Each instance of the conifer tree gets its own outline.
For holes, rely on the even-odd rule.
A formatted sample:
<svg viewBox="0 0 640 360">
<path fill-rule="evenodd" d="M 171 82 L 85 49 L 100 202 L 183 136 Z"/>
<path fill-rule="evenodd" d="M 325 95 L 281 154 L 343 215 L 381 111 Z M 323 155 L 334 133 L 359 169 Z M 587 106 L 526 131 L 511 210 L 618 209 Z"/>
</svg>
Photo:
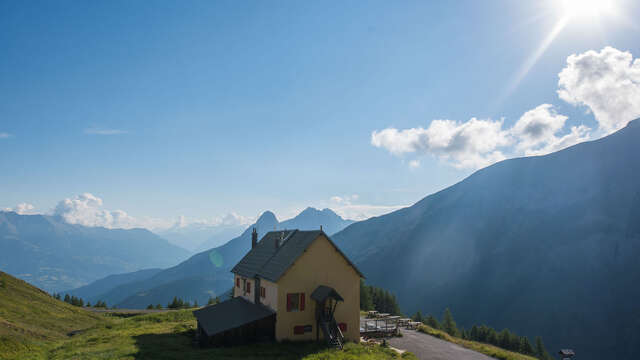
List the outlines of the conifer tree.
<svg viewBox="0 0 640 360">
<path fill-rule="evenodd" d="M 178 306 L 178 300 L 176 296 L 175 295 L 172 301 L 168 303 L 167 308 L 172 309 L 176 309 Z"/>
<path fill-rule="evenodd" d="M 424 319 L 420 311 L 417 311 L 415 315 L 413 316 L 413 320 L 417 322 L 423 322 L 424 320 Z"/>
<path fill-rule="evenodd" d="M 69 303 L 71 303 L 71 296 L 70 298 L 69 294 L 65 294 L 64 301 L 64 302 Z"/>
<path fill-rule="evenodd" d="M 498 345 L 498 337 L 496 332 L 493 328 L 489 327 L 487 327 L 487 329 L 486 342 L 493 345 Z"/>
<path fill-rule="evenodd" d="M 479 328 L 475 325 L 473 325 L 470 332 L 470 339 L 474 341 L 480 341 L 479 334 Z"/>
<path fill-rule="evenodd" d="M 533 355 L 534 351 L 533 347 L 526 336 L 522 336 L 520 340 L 520 347 L 519 352 L 528 355 Z"/>
<path fill-rule="evenodd" d="M 538 359 L 545 360 L 550 359 L 550 355 L 547 352 L 540 336 L 537 336 L 535 340 L 535 355 Z"/>
<path fill-rule="evenodd" d="M 153 309 L 153 305 L 151 304 L 149 304 L 146 309 L 149 310 Z"/>
<path fill-rule="evenodd" d="M 429 314 L 426 319 L 426 324 L 431 327 L 435 329 L 441 329 L 441 326 L 437 319 L 433 316 L 434 315 Z"/>
<path fill-rule="evenodd" d="M 511 334 L 509 330 L 507 329 L 503 329 L 498 336 L 498 346 L 504 349 L 510 350 L 511 348 Z"/>
<path fill-rule="evenodd" d="M 194 300 L 194 302 L 193 307 L 195 308 L 199 308 L 199 304 L 198 304 L 197 300 Z"/>
<path fill-rule="evenodd" d="M 442 325 L 442 329 L 450 335 L 453 336 L 458 336 L 459 333 L 456 324 L 450 311 L 449 308 L 446 308 L 443 317 Z"/>
<path fill-rule="evenodd" d="M 87 300 L 86 307 L 91 307 L 91 305 L 89 301 L 88 302 Z"/>
<path fill-rule="evenodd" d="M 374 308 L 371 291 L 371 287 L 365 285 L 363 278 L 360 281 L 360 309 L 366 311 L 371 310 Z"/>
<path fill-rule="evenodd" d="M 158 309 L 162 309 L 162 305 L 160 304 L 156 304 L 155 308 Z"/>
</svg>

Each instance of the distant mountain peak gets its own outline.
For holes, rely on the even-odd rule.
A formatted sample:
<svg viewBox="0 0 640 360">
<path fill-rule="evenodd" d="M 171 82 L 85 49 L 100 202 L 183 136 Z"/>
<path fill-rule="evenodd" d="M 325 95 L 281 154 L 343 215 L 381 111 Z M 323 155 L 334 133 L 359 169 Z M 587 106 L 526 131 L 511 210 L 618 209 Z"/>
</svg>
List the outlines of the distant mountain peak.
<svg viewBox="0 0 640 360">
<path fill-rule="evenodd" d="M 268 210 L 264 212 L 263 212 L 258 219 L 255 224 L 256 226 L 261 227 L 270 227 L 278 224 L 279 222 L 275 214 Z"/>
<path fill-rule="evenodd" d="M 342 219 L 342 217 L 340 216 L 332 210 L 328 208 L 325 208 L 321 210 L 317 208 L 312 207 L 308 207 L 299 213 L 296 217 L 303 216 L 320 216 L 322 215 L 334 217 Z"/>
</svg>

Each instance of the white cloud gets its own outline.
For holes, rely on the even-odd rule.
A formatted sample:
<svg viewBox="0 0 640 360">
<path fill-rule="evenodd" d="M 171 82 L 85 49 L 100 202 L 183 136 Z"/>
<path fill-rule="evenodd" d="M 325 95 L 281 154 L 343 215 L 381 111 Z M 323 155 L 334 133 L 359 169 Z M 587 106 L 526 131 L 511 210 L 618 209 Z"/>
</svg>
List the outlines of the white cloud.
<svg viewBox="0 0 640 360">
<path fill-rule="evenodd" d="M 555 110 L 550 104 L 542 104 L 535 108 L 524 113 L 511 130 L 511 133 L 519 139 L 517 146 L 518 149 L 528 149 L 537 147 L 553 140 L 557 132 L 564 127 L 567 116 L 557 114 Z"/>
<path fill-rule="evenodd" d="M 15 213 L 22 215 L 33 214 L 36 212 L 32 211 L 36 208 L 31 204 L 27 203 L 21 203 L 12 208 L 7 208 L 3 209 L 6 211 L 10 211 L 17 212 Z"/>
<path fill-rule="evenodd" d="M 371 143 L 377 147 L 383 147 L 394 155 L 401 156 L 406 153 L 414 153 L 418 155 L 434 155 L 458 168 L 469 169 L 477 169 L 514 156 L 527 156 L 547 154 L 590 139 L 592 130 L 584 125 L 571 127 L 567 134 L 564 130 L 567 117 L 557 113 L 551 104 L 543 104 L 524 113 L 511 128 L 503 128 L 503 121 L 481 120 L 474 118 L 464 123 L 459 123 L 449 120 L 435 120 L 426 128 L 415 128 L 400 130 L 389 128 L 372 133 Z M 409 161 L 410 169 L 420 166 L 419 159 Z"/>
<path fill-rule="evenodd" d="M 330 199 L 331 202 L 338 205 L 351 205 L 352 203 L 353 202 L 358 200 L 359 196 L 358 194 L 351 194 L 353 195 L 339 196 L 332 196 Z"/>
<path fill-rule="evenodd" d="M 110 211 L 102 208 L 103 204 L 102 199 L 90 193 L 85 193 L 72 198 L 68 198 L 63 200 L 58 203 L 54 210 L 54 215 L 60 216 L 67 222 L 73 224 L 78 224 L 86 226 L 99 226 L 109 228 L 129 228 L 136 227 L 138 221 L 121 210 Z"/>
<path fill-rule="evenodd" d="M 350 204 L 352 205 L 335 206 L 330 208 L 335 212 L 343 218 L 353 220 L 359 221 L 367 219 L 372 217 L 377 216 L 383 215 L 402 208 L 407 207 L 407 205 L 401 205 L 391 206 L 381 205 L 359 204 Z"/>
<path fill-rule="evenodd" d="M 11 137 L 11 134 L 4 132 L 0 132 L 0 139 L 5 139 Z"/>
<path fill-rule="evenodd" d="M 551 104 L 542 104 L 535 108 L 524 113 L 516 123 L 510 130 L 512 136 L 517 139 L 515 149 L 517 154 L 522 154 L 527 156 L 536 155 L 542 155 L 562 149 L 580 142 L 587 141 L 590 137 L 590 128 L 582 125 L 577 127 L 572 127 L 569 133 L 565 135 L 557 135 L 565 127 L 565 123 L 568 117 L 558 114 Z"/>
<path fill-rule="evenodd" d="M 385 148 L 395 155 L 401 155 L 407 153 L 416 153 L 420 155 L 433 154 L 459 168 L 476 168 L 485 166 L 505 158 L 499 148 L 509 145 L 511 141 L 508 132 L 502 129 L 503 121 L 483 120 L 472 118 L 468 121 L 460 123 L 450 120 L 433 120 L 428 128 L 413 128 L 402 130 L 390 128 L 379 131 L 373 131 L 371 135 L 371 142 L 373 146 Z"/>
<path fill-rule="evenodd" d="M 572 126 L 569 133 L 565 135 L 553 137 L 552 141 L 547 142 L 544 146 L 538 149 L 528 149 L 524 152 L 526 156 L 543 155 L 560 150 L 591 139 L 591 128 L 581 125 L 579 126 Z"/>
<path fill-rule="evenodd" d="M 339 196 L 334 196 L 329 199 L 329 203 L 323 202 L 320 207 L 324 207 L 327 206 L 343 218 L 360 221 L 371 217 L 378 216 L 394 211 L 407 206 L 408 205 L 382 205 L 360 204 L 356 203 L 359 198 L 358 194 L 351 194 L 353 195 Z"/>
<path fill-rule="evenodd" d="M 215 216 L 210 218 L 200 219 L 189 219 L 184 216 L 180 216 L 173 226 L 181 228 L 186 227 L 190 225 L 194 225 L 206 227 L 229 226 L 234 226 L 249 225 L 255 222 L 256 218 L 243 216 L 234 212 L 231 212 L 223 216 Z"/>
<path fill-rule="evenodd" d="M 592 50 L 568 56 L 566 65 L 559 74 L 558 94 L 561 99 L 575 106 L 586 106 L 593 114 L 599 125 L 597 133 L 585 125 L 573 126 L 565 130 L 568 117 L 557 113 L 552 104 L 542 104 L 524 113 L 511 129 L 503 129 L 503 121 L 471 119 L 461 123 L 450 120 L 433 120 L 426 129 L 421 127 L 400 130 L 391 127 L 371 133 L 371 145 L 389 150 L 392 155 L 401 156 L 411 153 L 418 155 L 433 155 L 458 168 L 476 169 L 513 156 L 541 155 L 560 150 L 578 143 L 606 135 L 623 127 L 631 120 L 640 117 L 640 59 L 634 59 L 631 53 L 621 51 L 611 47 L 606 47 L 599 52 Z M 413 160 L 409 162 L 410 169 L 420 164 Z"/>
<path fill-rule="evenodd" d="M 151 230 L 165 230 L 171 228 L 182 228 L 192 225 L 203 227 L 230 226 L 248 225 L 254 222 L 254 218 L 246 217 L 233 212 L 223 216 L 219 216 L 203 219 L 190 219 L 182 215 L 177 218 L 156 218 L 145 216 L 139 217 L 135 217 L 122 210 L 112 210 L 104 209 L 102 199 L 90 193 L 85 193 L 74 197 L 65 199 L 59 202 L 53 211 L 54 215 L 59 216 L 69 223 L 93 227 L 98 226 L 108 228 L 145 228 Z"/>
<path fill-rule="evenodd" d="M 611 47 L 606 47 L 599 52 L 592 50 L 579 54 L 570 55 L 567 59 L 567 66 L 559 73 L 558 94 L 560 98 L 576 106 L 580 105 L 587 106 L 594 115 L 603 133 L 608 134 L 625 126 L 628 122 L 640 116 L 640 59 L 634 59 L 630 52 L 624 52 Z"/>
<path fill-rule="evenodd" d="M 128 131 L 116 129 L 96 128 L 88 128 L 84 130 L 84 133 L 88 135 L 115 135 L 124 134 L 128 133 Z"/>
</svg>

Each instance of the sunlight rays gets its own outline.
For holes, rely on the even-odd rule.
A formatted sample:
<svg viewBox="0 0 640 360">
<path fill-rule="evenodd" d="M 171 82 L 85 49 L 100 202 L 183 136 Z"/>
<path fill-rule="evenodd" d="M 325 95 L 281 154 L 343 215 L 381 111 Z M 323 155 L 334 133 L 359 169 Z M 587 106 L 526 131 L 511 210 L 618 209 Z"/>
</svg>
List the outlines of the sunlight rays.
<svg viewBox="0 0 640 360">
<path fill-rule="evenodd" d="M 521 66 L 505 92 L 503 98 L 508 97 L 518 86 L 522 80 L 529 72 L 537 62 L 560 32 L 564 29 L 570 19 L 565 16 L 558 21 L 551 31 L 543 40 L 537 48 L 527 59 Z"/>
</svg>

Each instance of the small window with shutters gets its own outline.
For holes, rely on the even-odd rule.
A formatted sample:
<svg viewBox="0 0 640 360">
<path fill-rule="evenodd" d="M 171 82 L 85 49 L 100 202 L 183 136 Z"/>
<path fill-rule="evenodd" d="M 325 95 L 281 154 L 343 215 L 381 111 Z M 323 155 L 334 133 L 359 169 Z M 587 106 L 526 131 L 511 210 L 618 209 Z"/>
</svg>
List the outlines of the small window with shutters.
<svg viewBox="0 0 640 360">
<path fill-rule="evenodd" d="M 305 304 L 306 300 L 305 297 L 305 293 L 288 293 L 287 296 L 287 311 L 290 312 L 304 311 L 305 309 Z"/>
</svg>

